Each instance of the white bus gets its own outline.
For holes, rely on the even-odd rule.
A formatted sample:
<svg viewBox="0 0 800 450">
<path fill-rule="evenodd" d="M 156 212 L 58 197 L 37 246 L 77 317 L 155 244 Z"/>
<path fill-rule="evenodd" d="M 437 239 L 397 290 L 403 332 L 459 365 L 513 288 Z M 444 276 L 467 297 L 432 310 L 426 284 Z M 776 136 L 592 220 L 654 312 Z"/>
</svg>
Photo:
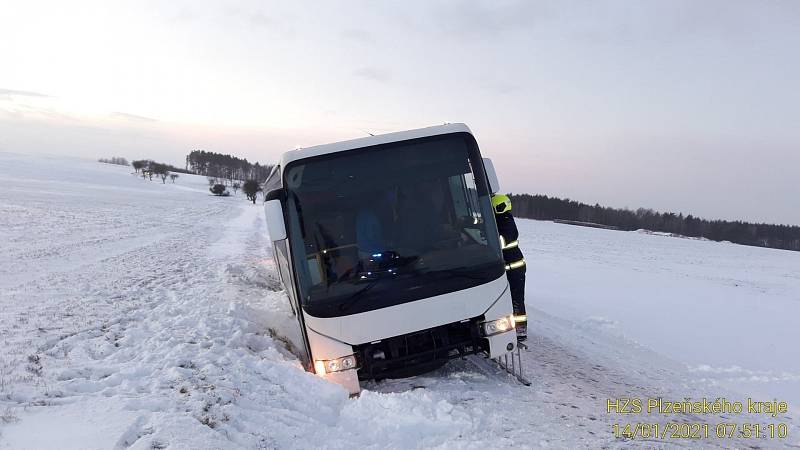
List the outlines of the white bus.
<svg viewBox="0 0 800 450">
<path fill-rule="evenodd" d="M 516 350 L 517 343 L 511 302 L 490 195 L 500 189 L 490 160 L 482 158 L 475 139 L 466 124 L 445 125 L 375 136 L 284 152 L 265 184 L 265 211 L 274 257 L 302 335 L 301 356 L 306 369 L 344 386 L 352 394 L 360 393 L 359 381 L 410 376 L 439 367 L 451 359 L 479 353 L 495 359 Z"/>
</svg>

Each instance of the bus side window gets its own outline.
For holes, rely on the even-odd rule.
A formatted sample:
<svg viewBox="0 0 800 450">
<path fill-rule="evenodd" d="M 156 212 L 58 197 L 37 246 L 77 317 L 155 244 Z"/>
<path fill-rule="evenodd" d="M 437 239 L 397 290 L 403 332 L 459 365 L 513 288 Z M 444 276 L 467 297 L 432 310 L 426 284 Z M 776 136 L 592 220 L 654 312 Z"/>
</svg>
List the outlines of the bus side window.
<svg viewBox="0 0 800 450">
<path fill-rule="evenodd" d="M 453 198 L 453 203 L 457 219 L 464 227 L 463 231 L 469 235 L 473 240 L 483 245 L 488 245 L 486 238 L 481 234 L 480 227 L 470 226 L 483 223 L 484 219 L 481 214 L 479 206 L 476 186 L 471 174 L 463 174 L 449 177 L 450 192 Z"/>
</svg>

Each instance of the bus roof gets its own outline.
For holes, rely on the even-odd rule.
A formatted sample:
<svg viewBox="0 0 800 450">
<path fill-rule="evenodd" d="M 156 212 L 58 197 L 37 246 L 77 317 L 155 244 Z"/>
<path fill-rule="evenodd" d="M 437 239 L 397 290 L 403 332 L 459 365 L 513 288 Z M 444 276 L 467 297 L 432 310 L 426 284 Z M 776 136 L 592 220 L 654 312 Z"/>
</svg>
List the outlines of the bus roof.
<svg viewBox="0 0 800 450">
<path fill-rule="evenodd" d="M 447 124 L 372 136 L 303 148 L 293 150 L 286 152 L 281 156 L 280 163 L 281 171 L 288 164 L 297 160 L 333 153 L 393 142 L 401 141 L 424 137 L 461 132 L 471 133 L 470 129 L 464 123 Z"/>
</svg>

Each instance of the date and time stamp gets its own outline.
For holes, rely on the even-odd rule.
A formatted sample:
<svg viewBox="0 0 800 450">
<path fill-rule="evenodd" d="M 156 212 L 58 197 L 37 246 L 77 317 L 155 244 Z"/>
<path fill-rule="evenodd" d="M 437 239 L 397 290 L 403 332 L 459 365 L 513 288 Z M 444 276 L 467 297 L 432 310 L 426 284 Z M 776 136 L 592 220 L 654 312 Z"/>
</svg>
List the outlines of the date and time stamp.
<svg viewBox="0 0 800 450">
<path fill-rule="evenodd" d="M 743 401 L 730 401 L 726 398 L 685 400 L 673 401 L 661 398 L 648 398 L 627 397 L 606 399 L 606 413 L 616 415 L 625 420 L 614 421 L 611 426 L 611 431 L 615 438 L 635 440 L 712 439 L 786 439 L 789 434 L 789 425 L 781 420 L 789 413 L 788 402 L 778 400 L 762 401 L 749 398 Z M 676 420 L 679 414 L 692 420 Z M 703 420 L 702 416 L 713 416 L 714 420 Z M 744 421 L 732 420 L 738 416 Z"/>
</svg>

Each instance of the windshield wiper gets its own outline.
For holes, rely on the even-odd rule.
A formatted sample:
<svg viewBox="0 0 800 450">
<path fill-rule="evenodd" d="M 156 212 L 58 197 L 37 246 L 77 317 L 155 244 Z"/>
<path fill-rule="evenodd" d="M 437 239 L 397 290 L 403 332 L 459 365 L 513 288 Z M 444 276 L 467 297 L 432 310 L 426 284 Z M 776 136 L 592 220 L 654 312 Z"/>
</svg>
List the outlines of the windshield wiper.
<svg viewBox="0 0 800 450">
<path fill-rule="evenodd" d="M 384 278 L 376 278 L 363 288 L 350 296 L 339 306 L 339 310 L 343 312 L 349 309 L 363 299 L 365 294 L 381 281 Z M 461 269 L 457 270 L 449 270 L 432 272 L 444 278 L 455 277 L 476 280 L 485 280 L 484 276 L 475 274 L 470 270 Z"/>
<path fill-rule="evenodd" d="M 417 273 L 416 276 L 422 276 L 430 274 L 444 278 L 448 278 L 452 277 L 463 278 L 474 280 L 485 280 L 485 278 L 480 272 L 476 273 L 475 269 L 460 268 L 424 273 Z M 350 309 L 364 298 L 364 295 L 381 281 L 388 277 L 379 277 L 372 280 L 368 284 L 358 291 L 351 295 L 343 302 L 339 306 L 340 312 L 344 312 Z M 396 274 L 394 275 L 409 275 L 407 274 Z M 396 279 L 394 276 L 390 279 Z"/>
<path fill-rule="evenodd" d="M 344 302 L 339 305 L 339 311 L 343 312 L 349 309 L 363 298 L 363 295 L 381 281 L 381 278 L 376 278 L 367 285 L 347 298 Z"/>
<path fill-rule="evenodd" d="M 395 250 L 386 250 L 372 256 L 383 257 L 388 256 L 390 261 L 394 260 L 396 264 L 395 266 L 386 270 L 375 270 L 376 278 L 372 280 L 364 287 L 347 298 L 344 302 L 339 305 L 339 310 L 343 312 L 349 309 L 363 298 L 364 294 L 370 290 L 384 278 L 387 272 L 391 274 L 393 279 L 398 275 L 397 269 L 409 266 L 417 260 L 418 256 L 406 257 L 401 257 Z"/>
</svg>

